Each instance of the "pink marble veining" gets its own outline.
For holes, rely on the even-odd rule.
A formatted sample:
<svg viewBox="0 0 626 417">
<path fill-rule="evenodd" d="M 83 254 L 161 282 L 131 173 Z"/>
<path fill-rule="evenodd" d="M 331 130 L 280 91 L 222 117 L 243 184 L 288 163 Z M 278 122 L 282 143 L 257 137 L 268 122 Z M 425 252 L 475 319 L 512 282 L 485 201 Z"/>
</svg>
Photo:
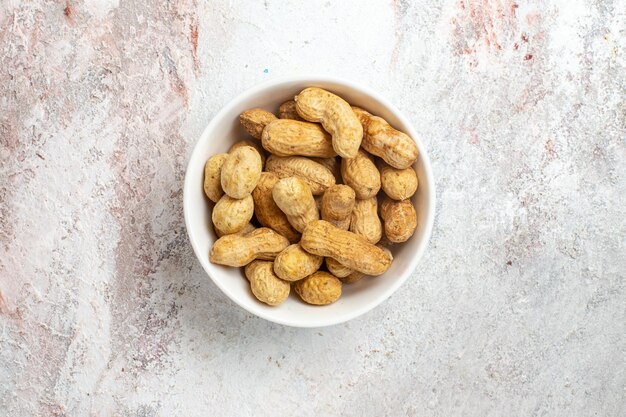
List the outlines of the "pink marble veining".
<svg viewBox="0 0 626 417">
<path fill-rule="evenodd" d="M 535 3 L 506 0 L 273 2 L 117 0 L 8 1 L 0 6 L 0 416 L 35 416 L 346 415 L 432 416 L 445 415 L 619 415 L 624 409 L 626 330 L 626 208 L 626 106 L 626 4 L 619 2 L 552 1 Z M 438 207 L 434 233 L 427 255 L 410 281 L 380 308 L 353 322 L 327 329 L 288 329 L 253 317 L 226 299 L 204 274 L 187 243 L 182 214 L 182 186 L 188 154 L 212 115 L 242 90 L 273 77 L 303 72 L 332 74 L 361 81 L 384 93 L 414 121 L 428 147 L 437 178 Z"/>
</svg>

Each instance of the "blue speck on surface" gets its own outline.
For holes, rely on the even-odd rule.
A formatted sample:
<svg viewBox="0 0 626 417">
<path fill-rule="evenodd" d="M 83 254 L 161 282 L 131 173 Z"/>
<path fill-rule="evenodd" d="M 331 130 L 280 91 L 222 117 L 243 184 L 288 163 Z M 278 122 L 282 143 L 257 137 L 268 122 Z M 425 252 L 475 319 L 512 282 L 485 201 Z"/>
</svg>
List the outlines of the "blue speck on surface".
<svg viewBox="0 0 626 417">
<path fill-rule="evenodd" d="M 263 72 L 266 74 L 269 73 L 269 69 L 265 68 Z"/>
</svg>

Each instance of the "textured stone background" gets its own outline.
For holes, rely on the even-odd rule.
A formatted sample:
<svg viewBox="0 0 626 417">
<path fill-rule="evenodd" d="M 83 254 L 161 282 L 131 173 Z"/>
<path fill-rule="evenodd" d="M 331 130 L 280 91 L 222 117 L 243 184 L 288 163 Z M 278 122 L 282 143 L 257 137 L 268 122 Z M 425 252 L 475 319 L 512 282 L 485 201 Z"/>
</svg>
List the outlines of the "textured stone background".
<svg viewBox="0 0 626 417">
<path fill-rule="evenodd" d="M 273 416 L 277 415 L 466 416 L 625 416 L 626 404 L 626 2 L 617 0 L 559 0 L 530 2 L 503 0 L 394 1 L 308 1 L 290 5 L 274 0 L 243 2 L 225 1 L 96 0 L 38 1 L 4 0 L 0 10 L 0 416 Z M 408 114 L 422 133 L 433 162 L 438 192 L 437 217 L 429 250 L 411 280 L 378 309 L 352 322 L 329 328 L 308 330 L 280 327 L 249 315 L 224 297 L 203 273 L 187 241 L 182 214 L 182 185 L 186 160 L 205 125 L 226 102 L 245 89 L 273 77 L 304 72 L 334 75 L 357 80 L 383 92 Z"/>
</svg>

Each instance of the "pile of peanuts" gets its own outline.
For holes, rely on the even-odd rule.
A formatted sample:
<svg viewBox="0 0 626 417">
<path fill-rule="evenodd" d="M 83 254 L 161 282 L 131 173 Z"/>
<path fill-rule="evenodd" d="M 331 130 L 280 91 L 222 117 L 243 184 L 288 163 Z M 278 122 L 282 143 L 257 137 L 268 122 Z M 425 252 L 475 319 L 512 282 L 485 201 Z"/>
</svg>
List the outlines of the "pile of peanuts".
<svg viewBox="0 0 626 417">
<path fill-rule="evenodd" d="M 409 136 L 393 128 L 384 120 L 350 104 L 330 91 L 311 87 L 279 106 L 279 118 L 264 109 L 249 109 L 240 115 L 241 125 L 256 141 L 245 140 L 235 143 L 228 152 L 211 157 L 205 164 L 204 193 L 215 205 L 212 212 L 212 222 L 218 237 L 209 253 L 211 263 L 244 268 L 254 296 L 262 302 L 273 306 L 281 303 L 289 296 L 291 285 L 305 303 L 326 306 L 341 297 L 342 284 L 354 283 L 366 276 L 380 276 L 391 266 L 393 256 L 386 246 L 408 240 L 417 228 L 417 215 L 410 198 L 417 190 L 418 180 L 412 165 L 418 157 L 417 145 Z"/>
</svg>

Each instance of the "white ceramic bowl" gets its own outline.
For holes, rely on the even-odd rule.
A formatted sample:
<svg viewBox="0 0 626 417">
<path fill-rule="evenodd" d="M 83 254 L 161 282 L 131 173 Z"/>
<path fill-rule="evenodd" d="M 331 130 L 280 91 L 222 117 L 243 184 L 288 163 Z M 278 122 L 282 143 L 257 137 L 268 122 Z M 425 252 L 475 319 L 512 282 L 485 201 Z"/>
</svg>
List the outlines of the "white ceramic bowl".
<svg viewBox="0 0 626 417">
<path fill-rule="evenodd" d="M 195 253 L 205 271 L 217 286 L 233 301 L 248 311 L 267 320 L 286 325 L 300 327 L 318 327 L 341 323 L 364 314 L 384 301 L 410 277 L 426 248 L 432 229 L 435 207 L 435 187 L 428 156 L 417 132 L 406 117 L 384 97 L 368 88 L 350 81 L 327 77 L 292 77 L 276 79 L 257 86 L 241 94 L 225 106 L 211 121 L 202 134 L 191 156 L 186 173 L 184 192 L 184 212 L 187 231 Z M 240 126 L 238 116 L 245 110 L 257 107 L 276 112 L 280 104 L 289 99 L 305 88 L 311 86 L 317 86 L 338 94 L 349 102 L 385 119 L 394 127 L 409 134 L 416 142 L 421 154 L 414 166 L 419 180 L 418 190 L 413 199 L 418 214 L 418 227 L 411 239 L 392 248 L 394 260 L 390 269 L 380 277 L 368 277 L 354 284 L 344 285 L 342 297 L 336 302 L 327 306 L 315 306 L 304 304 L 293 291 L 284 304 L 274 307 L 267 306 L 254 298 L 241 268 L 232 268 L 210 263 L 208 257 L 209 250 L 217 238 L 210 223 L 211 205 L 203 192 L 203 171 L 206 160 L 214 154 L 227 151 L 234 142 L 249 137 Z"/>
</svg>

